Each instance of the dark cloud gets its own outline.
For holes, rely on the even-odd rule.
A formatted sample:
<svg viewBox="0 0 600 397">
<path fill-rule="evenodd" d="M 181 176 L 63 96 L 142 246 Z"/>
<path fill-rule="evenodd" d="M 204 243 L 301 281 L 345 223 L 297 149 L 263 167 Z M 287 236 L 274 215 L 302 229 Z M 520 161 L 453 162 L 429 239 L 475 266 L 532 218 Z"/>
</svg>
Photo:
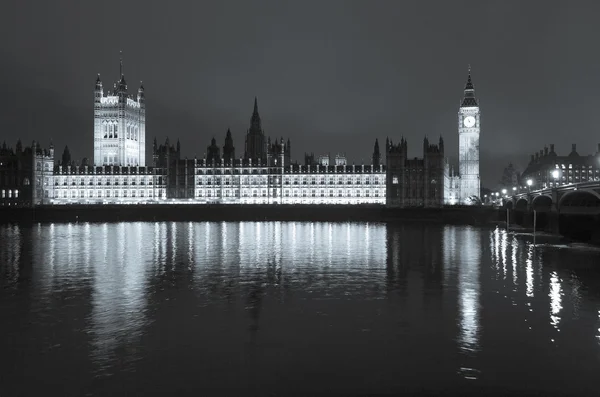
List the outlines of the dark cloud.
<svg viewBox="0 0 600 397">
<path fill-rule="evenodd" d="M 569 152 L 571 143 L 578 143 L 581 154 L 591 153 L 600 141 L 599 120 L 600 56 L 595 48 L 600 29 L 595 20 L 600 4 L 596 2 L 505 1 L 501 2 L 445 1 L 252 1 L 176 2 L 152 1 L 55 2 L 10 0 L 0 13 L 0 31 L 3 42 L 0 58 L 0 138 L 49 141 L 51 137 L 59 148 L 68 143 L 75 157 L 92 156 L 92 92 L 96 73 L 101 73 L 106 88 L 118 75 L 118 50 L 124 51 L 126 77 L 132 92 L 143 79 L 147 94 L 147 141 L 149 149 L 154 136 L 181 140 L 185 156 L 202 155 L 212 136 L 222 143 L 226 130 L 231 127 L 238 155 L 243 152 L 243 134 L 248 127 L 254 96 L 258 96 L 263 125 L 269 136 L 291 138 L 294 158 L 301 161 L 304 152 L 345 152 L 353 162 L 369 158 L 374 139 L 407 137 L 411 156 L 421 156 L 422 138 L 444 136 L 449 156 L 456 159 L 458 138 L 456 114 L 466 78 L 467 65 L 471 63 L 476 91 L 482 110 L 482 172 L 485 185 L 495 184 L 508 160 L 524 166 L 530 153 L 554 142 L 559 152 Z"/>
</svg>

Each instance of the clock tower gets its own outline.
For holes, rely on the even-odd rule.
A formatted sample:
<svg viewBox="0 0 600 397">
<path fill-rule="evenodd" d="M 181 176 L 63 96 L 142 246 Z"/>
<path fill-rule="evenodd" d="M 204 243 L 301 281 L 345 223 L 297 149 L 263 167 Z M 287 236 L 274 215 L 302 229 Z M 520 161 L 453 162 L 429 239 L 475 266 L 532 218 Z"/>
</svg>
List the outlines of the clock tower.
<svg viewBox="0 0 600 397">
<path fill-rule="evenodd" d="M 480 110 L 477 101 L 475 97 L 474 88 L 471 77 L 471 70 L 469 66 L 468 79 L 464 91 L 464 96 L 458 114 L 459 150 L 460 199 L 461 204 L 465 204 L 469 203 L 468 198 L 472 196 L 480 197 L 480 177 L 479 154 L 480 122 Z"/>
</svg>

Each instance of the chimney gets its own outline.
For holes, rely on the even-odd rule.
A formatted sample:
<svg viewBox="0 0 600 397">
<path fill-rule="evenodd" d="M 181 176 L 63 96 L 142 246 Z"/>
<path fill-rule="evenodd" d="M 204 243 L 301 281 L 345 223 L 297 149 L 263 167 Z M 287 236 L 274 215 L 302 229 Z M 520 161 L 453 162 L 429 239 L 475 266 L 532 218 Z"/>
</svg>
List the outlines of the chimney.
<svg viewBox="0 0 600 397">
<path fill-rule="evenodd" d="M 550 152 L 553 153 L 554 153 L 554 144 L 550 144 Z M 599 146 L 600 148 L 600 145 Z"/>
<path fill-rule="evenodd" d="M 544 155 L 547 156 L 548 154 L 548 148 L 549 147 L 545 146 L 544 151 Z"/>
<path fill-rule="evenodd" d="M 576 152 L 576 144 L 572 144 L 572 152 Z"/>
<path fill-rule="evenodd" d="M 533 163 L 534 161 L 534 156 L 532 153 L 530 162 Z"/>
</svg>

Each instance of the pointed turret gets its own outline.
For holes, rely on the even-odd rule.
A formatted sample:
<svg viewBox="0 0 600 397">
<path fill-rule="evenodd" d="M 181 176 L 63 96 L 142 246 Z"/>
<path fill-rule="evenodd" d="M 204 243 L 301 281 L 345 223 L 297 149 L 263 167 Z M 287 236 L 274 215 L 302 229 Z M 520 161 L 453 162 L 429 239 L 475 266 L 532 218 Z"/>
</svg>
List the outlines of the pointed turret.
<svg viewBox="0 0 600 397">
<path fill-rule="evenodd" d="M 207 161 L 208 163 L 219 162 L 221 157 L 220 154 L 220 149 L 217 145 L 216 143 L 216 139 L 213 137 L 211 140 L 211 145 L 207 147 Z"/>
<path fill-rule="evenodd" d="M 178 138 L 176 145 L 176 150 L 179 154 L 180 152 L 180 142 Z M 213 139 L 214 141 L 214 138 Z"/>
<path fill-rule="evenodd" d="M 234 161 L 235 157 L 235 147 L 234 147 L 232 135 L 230 129 L 228 128 L 225 139 L 225 142 L 223 148 L 223 157 L 226 163 L 231 163 Z"/>
<path fill-rule="evenodd" d="M 16 144 L 16 151 L 17 153 L 21 153 L 23 150 L 22 143 L 20 139 L 19 138 Z"/>
<path fill-rule="evenodd" d="M 141 82 L 140 80 L 140 86 L 138 90 L 138 101 L 142 107 L 145 103 L 145 91 L 142 80 Z"/>
<path fill-rule="evenodd" d="M 253 113 L 251 119 L 251 124 L 250 131 L 255 130 L 259 131 L 263 129 L 262 128 L 260 116 L 258 110 L 257 97 L 255 97 Z"/>
<path fill-rule="evenodd" d="M 475 99 L 474 87 L 471 76 L 471 68 L 469 64 L 467 83 L 464 90 L 464 97 L 460 107 L 477 107 L 478 105 L 476 98 Z"/>
<path fill-rule="evenodd" d="M 444 141 L 442 136 L 440 134 L 439 143 L 439 149 L 442 154 L 444 153 Z"/>
<path fill-rule="evenodd" d="M 68 146 L 65 146 L 62 156 L 62 161 L 61 165 L 63 166 L 67 166 L 71 164 L 71 155 Z"/>
<path fill-rule="evenodd" d="M 115 95 L 119 95 L 121 97 L 125 98 L 126 96 L 127 88 L 127 84 L 124 77 L 122 50 L 120 53 L 120 64 L 119 79 L 115 84 Z"/>
<path fill-rule="evenodd" d="M 262 128 L 260 116 L 258 110 L 257 98 L 255 97 L 253 113 L 252 113 L 250 129 L 248 129 L 245 141 L 245 153 L 244 158 L 249 159 L 266 159 L 268 150 L 270 143 L 265 144 L 265 136 Z"/>
<path fill-rule="evenodd" d="M 379 146 L 378 139 L 376 138 L 373 151 L 372 160 L 372 165 L 376 166 L 380 165 L 381 159 Z"/>
<path fill-rule="evenodd" d="M 103 87 L 102 82 L 100 78 L 100 74 L 98 74 L 97 77 L 95 84 L 94 95 L 94 99 L 95 103 L 100 103 L 103 96 Z"/>
</svg>

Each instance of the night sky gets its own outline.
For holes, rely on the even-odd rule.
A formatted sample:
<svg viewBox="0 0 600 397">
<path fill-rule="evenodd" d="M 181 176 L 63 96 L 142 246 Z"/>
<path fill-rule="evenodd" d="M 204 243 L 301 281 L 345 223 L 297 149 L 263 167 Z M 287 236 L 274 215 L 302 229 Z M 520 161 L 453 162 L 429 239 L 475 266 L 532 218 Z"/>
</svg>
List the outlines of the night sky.
<svg viewBox="0 0 600 397">
<path fill-rule="evenodd" d="M 422 141 L 425 134 L 435 141 L 442 133 L 449 157 L 457 159 L 457 114 L 470 63 L 482 114 L 481 150 L 483 186 L 494 187 L 509 160 L 523 168 L 533 152 L 552 142 L 559 153 L 567 154 L 576 142 L 580 154 L 592 154 L 600 140 L 600 52 L 598 48 L 600 2 L 500 1 L 260 1 L 169 2 L 153 0 L 137 1 L 9 1 L 0 6 L 0 137 L 13 147 L 18 137 L 29 143 L 36 138 L 46 147 L 52 138 L 59 156 L 67 143 L 74 158 L 93 157 L 93 91 L 96 74 L 100 72 L 105 88 L 118 78 L 120 49 L 124 55 L 124 73 L 132 94 L 143 79 L 147 101 L 147 154 L 155 135 L 159 141 L 181 139 L 183 156 L 203 156 L 213 135 L 222 146 L 227 128 L 231 128 L 238 157 L 244 150 L 244 135 L 249 125 L 255 95 L 267 136 L 291 138 L 293 159 L 303 162 L 303 152 L 328 153 L 345 152 L 350 162 L 369 161 L 375 137 L 383 144 L 387 135 L 398 142 L 403 134 L 409 142 L 409 156 L 422 156 Z"/>
</svg>

